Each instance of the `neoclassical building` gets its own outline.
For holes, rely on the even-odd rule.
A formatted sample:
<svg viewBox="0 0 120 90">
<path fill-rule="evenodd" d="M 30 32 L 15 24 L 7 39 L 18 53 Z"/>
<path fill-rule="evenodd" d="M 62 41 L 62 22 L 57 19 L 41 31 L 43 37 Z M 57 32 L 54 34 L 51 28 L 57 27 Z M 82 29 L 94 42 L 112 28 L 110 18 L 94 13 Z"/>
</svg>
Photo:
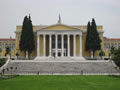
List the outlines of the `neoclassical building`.
<svg viewBox="0 0 120 90">
<path fill-rule="evenodd" d="M 31 55 L 37 59 L 44 58 L 56 57 L 54 58 L 65 57 L 63 58 L 67 57 L 76 59 L 84 59 L 82 58 L 87 57 L 91 54 L 90 53 L 85 51 L 85 42 L 86 38 L 87 26 L 85 25 L 66 25 L 61 23 L 61 18 L 59 17 L 57 24 L 51 25 L 34 25 L 33 27 L 35 42 L 35 49 Z M 24 56 L 24 53 L 20 51 L 19 46 L 19 42 L 21 34 L 22 26 L 18 25 L 16 28 L 16 49 L 20 56 Z M 99 33 L 101 40 L 103 40 L 103 28 L 100 24 L 98 27 L 97 25 L 97 29 Z M 99 56 L 98 52 L 100 51 L 96 52 L 96 56 Z M 101 44 L 103 49 L 103 41 Z"/>
</svg>

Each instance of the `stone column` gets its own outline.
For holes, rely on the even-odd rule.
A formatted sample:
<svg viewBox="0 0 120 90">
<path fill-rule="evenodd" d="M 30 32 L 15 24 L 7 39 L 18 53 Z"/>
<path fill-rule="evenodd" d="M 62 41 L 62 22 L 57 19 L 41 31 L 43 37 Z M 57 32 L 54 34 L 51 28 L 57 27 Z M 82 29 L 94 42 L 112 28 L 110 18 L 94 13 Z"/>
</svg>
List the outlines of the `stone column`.
<svg viewBox="0 0 120 90">
<path fill-rule="evenodd" d="M 46 35 L 43 35 L 43 56 L 46 56 Z"/>
<path fill-rule="evenodd" d="M 67 50 L 68 48 L 67 52 L 68 51 L 67 53 L 69 58 L 70 54 L 70 35 L 67 35 L 67 42 L 68 40 L 67 45 Z"/>
<path fill-rule="evenodd" d="M 82 57 L 82 35 L 80 35 L 80 57 Z"/>
<path fill-rule="evenodd" d="M 51 56 L 51 35 L 49 35 L 49 56 Z"/>
<path fill-rule="evenodd" d="M 73 35 L 74 41 L 74 46 L 73 44 L 74 48 L 74 56 L 76 56 L 76 35 Z"/>
<path fill-rule="evenodd" d="M 55 48 L 56 54 L 55 55 L 57 58 L 58 54 L 58 49 L 57 51 L 58 47 L 58 35 L 56 33 L 55 37 L 55 41 L 56 39 L 55 44 L 55 46 L 56 50 Z"/>
<path fill-rule="evenodd" d="M 63 58 L 64 54 L 64 35 L 61 35 L 62 46 L 61 44 L 62 48 L 62 55 L 61 55 Z"/>
<path fill-rule="evenodd" d="M 40 45 L 39 47 L 40 43 L 39 40 L 40 42 L 40 35 L 37 35 L 37 56 L 40 56 Z"/>
</svg>

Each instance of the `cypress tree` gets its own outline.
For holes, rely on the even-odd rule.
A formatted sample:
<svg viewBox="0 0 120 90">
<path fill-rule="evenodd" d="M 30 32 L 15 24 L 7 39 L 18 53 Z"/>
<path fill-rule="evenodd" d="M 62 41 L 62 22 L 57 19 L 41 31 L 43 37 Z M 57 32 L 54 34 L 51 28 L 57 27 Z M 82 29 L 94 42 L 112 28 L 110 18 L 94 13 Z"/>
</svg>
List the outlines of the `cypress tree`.
<svg viewBox="0 0 120 90">
<path fill-rule="evenodd" d="M 95 56 L 95 53 L 96 51 L 101 49 L 101 40 L 99 36 L 99 34 L 97 30 L 96 24 L 94 19 L 92 19 L 91 28 L 91 33 L 90 37 L 91 41 L 90 44 L 91 42 L 91 46 L 90 46 L 93 53 L 93 56 Z"/>
<path fill-rule="evenodd" d="M 26 56 L 27 52 L 29 57 L 30 55 L 34 49 L 35 45 L 34 44 L 34 38 L 33 27 L 32 22 L 30 17 L 29 15 L 29 19 L 27 16 L 25 16 L 22 27 L 21 37 L 20 40 L 20 44 L 19 44 L 21 52 L 22 51 L 24 51 L 24 56 Z"/>
<path fill-rule="evenodd" d="M 30 55 L 34 49 L 35 48 L 35 44 L 33 43 L 35 43 L 34 38 L 33 27 L 30 15 L 29 18 L 29 23 L 28 24 L 29 28 L 28 26 L 29 30 L 28 28 L 29 32 L 28 37 L 29 38 L 28 43 L 28 55 L 30 58 Z"/>
<path fill-rule="evenodd" d="M 90 52 L 90 34 L 91 36 L 90 31 L 91 31 L 90 28 L 91 30 L 90 22 L 88 22 L 87 27 L 87 32 L 86 39 L 85 50 Z"/>
<path fill-rule="evenodd" d="M 24 52 L 24 56 L 26 56 L 27 46 L 27 42 L 28 38 L 27 40 L 28 27 L 28 19 L 26 15 L 24 18 L 24 19 L 22 27 L 22 29 L 20 41 L 19 48 L 20 46 L 20 51 L 23 51 Z"/>
</svg>

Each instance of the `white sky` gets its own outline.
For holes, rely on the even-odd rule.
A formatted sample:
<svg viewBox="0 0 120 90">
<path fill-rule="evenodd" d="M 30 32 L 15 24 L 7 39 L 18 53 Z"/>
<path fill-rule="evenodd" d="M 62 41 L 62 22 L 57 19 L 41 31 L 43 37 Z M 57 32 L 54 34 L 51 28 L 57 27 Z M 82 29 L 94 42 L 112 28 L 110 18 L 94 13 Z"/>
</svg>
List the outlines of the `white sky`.
<svg viewBox="0 0 120 90">
<path fill-rule="evenodd" d="M 114 38 L 120 38 L 120 0 L 0 0 L 0 38 L 9 38 L 10 36 L 15 37 L 15 33 L 14 33 L 16 29 L 16 25 L 22 25 L 24 16 L 27 15 L 31 14 L 31 18 L 33 23 L 33 25 L 41 25 L 39 24 L 45 25 L 49 25 L 56 24 L 57 22 L 59 13 L 61 14 L 62 22 L 63 24 L 72 25 L 87 25 L 88 21 L 91 21 L 92 18 L 95 18 L 97 26 L 98 25 L 103 25 L 104 31 L 104 36 Z"/>
</svg>

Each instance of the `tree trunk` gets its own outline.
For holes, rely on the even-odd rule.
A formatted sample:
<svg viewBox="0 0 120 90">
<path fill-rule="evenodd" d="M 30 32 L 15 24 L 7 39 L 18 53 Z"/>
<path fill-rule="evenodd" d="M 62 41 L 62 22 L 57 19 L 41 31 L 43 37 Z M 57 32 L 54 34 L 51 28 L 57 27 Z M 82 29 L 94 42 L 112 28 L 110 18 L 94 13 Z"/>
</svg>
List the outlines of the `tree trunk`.
<svg viewBox="0 0 120 90">
<path fill-rule="evenodd" d="M 93 51 L 91 49 L 91 57 L 93 60 Z"/>
<path fill-rule="evenodd" d="M 95 51 L 93 51 L 93 58 L 95 58 Z"/>
<path fill-rule="evenodd" d="M 26 51 L 26 59 L 28 59 L 28 51 Z"/>
<path fill-rule="evenodd" d="M 30 52 L 28 52 L 28 58 L 30 61 Z"/>
<path fill-rule="evenodd" d="M 26 59 L 26 51 L 24 51 L 24 59 Z"/>
</svg>

